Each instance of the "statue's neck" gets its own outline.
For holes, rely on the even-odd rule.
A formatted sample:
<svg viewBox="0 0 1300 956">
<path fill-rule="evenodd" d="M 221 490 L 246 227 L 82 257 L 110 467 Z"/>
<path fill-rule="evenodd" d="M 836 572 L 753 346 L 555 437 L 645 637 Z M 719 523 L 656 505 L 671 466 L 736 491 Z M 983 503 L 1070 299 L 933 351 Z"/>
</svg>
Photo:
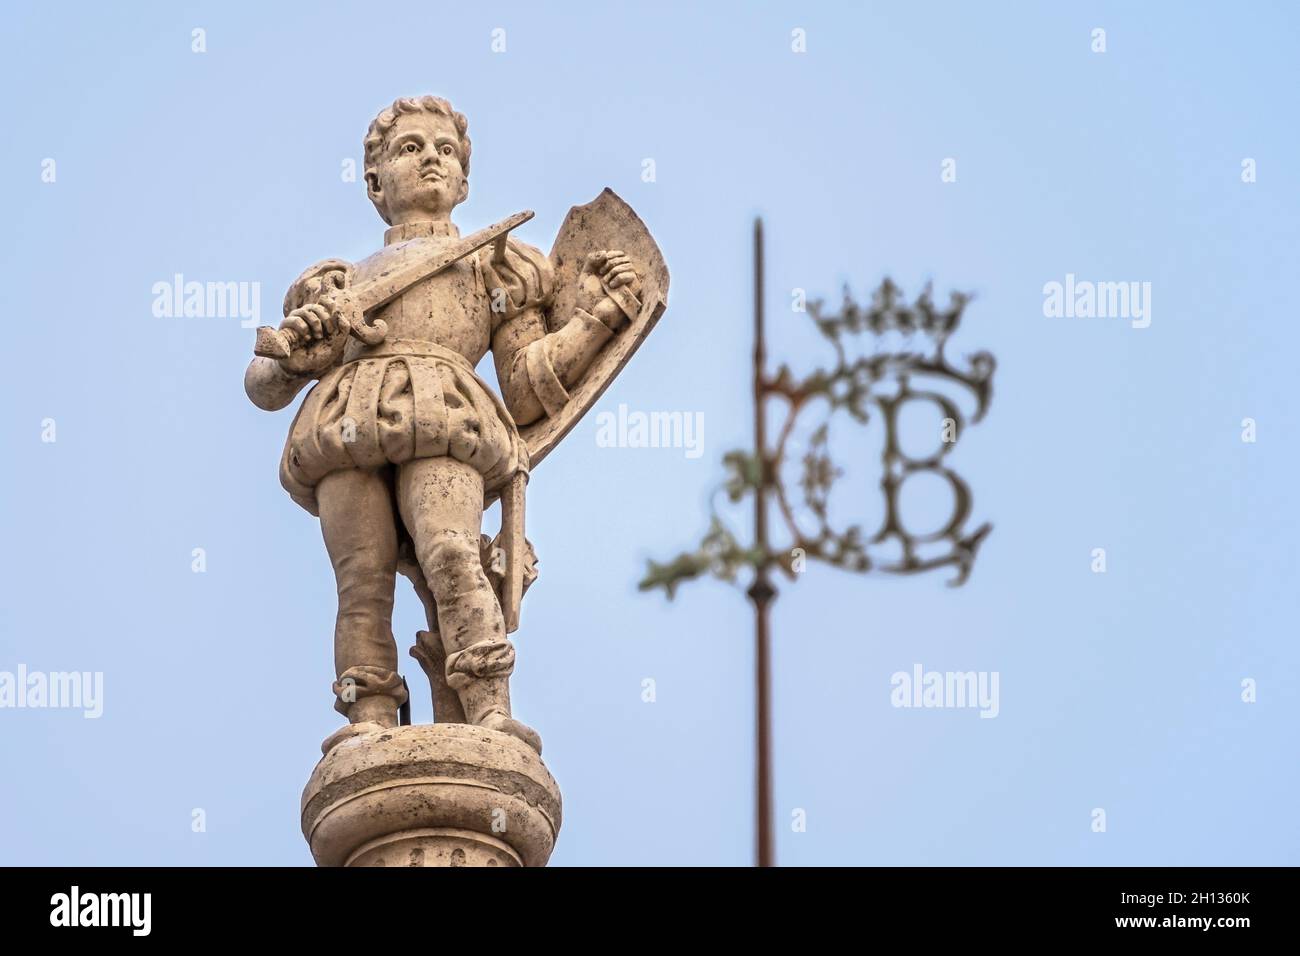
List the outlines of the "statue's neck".
<svg viewBox="0 0 1300 956">
<path fill-rule="evenodd" d="M 406 223 L 394 226 L 386 230 L 384 240 L 386 246 L 416 238 L 427 237 L 441 237 L 458 238 L 460 234 L 458 228 L 449 220 L 431 220 Z"/>
</svg>

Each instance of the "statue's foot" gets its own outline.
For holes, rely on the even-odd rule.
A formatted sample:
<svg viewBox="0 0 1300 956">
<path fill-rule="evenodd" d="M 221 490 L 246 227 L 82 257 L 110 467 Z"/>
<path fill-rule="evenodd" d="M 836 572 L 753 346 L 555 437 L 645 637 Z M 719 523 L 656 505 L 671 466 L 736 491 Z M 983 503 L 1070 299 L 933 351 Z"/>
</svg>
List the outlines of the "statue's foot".
<svg viewBox="0 0 1300 956">
<path fill-rule="evenodd" d="M 344 725 L 326 738 L 321 745 L 322 753 L 327 754 L 335 747 L 343 741 L 362 734 L 382 731 L 386 729 L 383 724 L 373 721 L 361 721 L 361 722 Z"/>
<path fill-rule="evenodd" d="M 493 730 L 509 734 L 521 740 L 540 755 L 542 751 L 542 739 L 538 733 L 526 725 L 497 711 L 493 711 L 484 717 L 478 725 Z"/>
</svg>

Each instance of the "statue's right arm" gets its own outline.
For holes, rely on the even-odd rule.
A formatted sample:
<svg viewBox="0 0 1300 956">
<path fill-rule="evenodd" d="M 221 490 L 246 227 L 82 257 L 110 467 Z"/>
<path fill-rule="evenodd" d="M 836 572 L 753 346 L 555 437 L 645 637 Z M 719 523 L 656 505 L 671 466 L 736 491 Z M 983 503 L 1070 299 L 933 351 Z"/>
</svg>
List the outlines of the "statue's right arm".
<svg viewBox="0 0 1300 956">
<path fill-rule="evenodd" d="M 285 371 L 279 360 L 258 356 L 251 361 L 246 372 L 244 381 L 246 393 L 255 406 L 263 410 L 275 411 L 286 407 L 303 388 L 317 376 L 311 375 L 296 375 Z"/>
</svg>

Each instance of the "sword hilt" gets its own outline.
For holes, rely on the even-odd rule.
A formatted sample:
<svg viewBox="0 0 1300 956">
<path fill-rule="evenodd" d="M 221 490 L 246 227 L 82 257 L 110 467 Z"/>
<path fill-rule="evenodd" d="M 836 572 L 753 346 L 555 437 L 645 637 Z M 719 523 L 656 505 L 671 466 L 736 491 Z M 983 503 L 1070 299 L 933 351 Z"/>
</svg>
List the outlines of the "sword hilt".
<svg viewBox="0 0 1300 956">
<path fill-rule="evenodd" d="M 374 346 L 383 341 L 387 332 L 387 323 L 381 319 L 367 324 L 363 314 L 352 318 L 347 314 L 356 310 L 348 307 L 355 304 L 346 299 L 339 301 L 339 295 L 349 296 L 346 277 L 341 276 L 335 282 L 335 287 L 327 291 L 319 297 L 318 302 L 333 311 L 339 320 L 346 323 L 348 333 L 368 346 Z M 254 347 L 255 355 L 281 360 L 287 359 L 294 350 L 305 345 L 300 334 L 295 329 L 279 329 L 265 325 L 257 329 Z"/>
<path fill-rule="evenodd" d="M 291 330 L 274 328 L 269 326 L 262 326 L 257 329 L 253 352 L 257 356 L 280 360 L 288 358 L 293 350 L 299 345 L 297 334 Z"/>
<path fill-rule="evenodd" d="M 279 329 L 267 326 L 257 328 L 254 349 L 254 355 L 280 360 L 287 359 L 295 349 L 303 347 L 299 335 L 294 329 Z M 382 320 L 376 320 L 372 323 L 361 322 L 356 324 L 349 324 L 348 333 L 368 346 L 378 345 L 386 338 L 387 324 Z"/>
</svg>

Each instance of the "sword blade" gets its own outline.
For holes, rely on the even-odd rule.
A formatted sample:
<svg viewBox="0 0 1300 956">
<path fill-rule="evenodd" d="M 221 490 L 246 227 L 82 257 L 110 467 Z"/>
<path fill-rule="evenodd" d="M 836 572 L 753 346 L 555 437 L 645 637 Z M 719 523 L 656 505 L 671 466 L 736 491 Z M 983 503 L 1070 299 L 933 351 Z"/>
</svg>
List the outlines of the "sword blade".
<svg viewBox="0 0 1300 956">
<path fill-rule="evenodd" d="M 415 284 L 436 274 L 487 245 L 502 238 L 511 231 L 534 217 L 533 211 L 525 210 L 465 237 L 431 259 L 418 256 L 402 257 L 389 269 L 354 286 L 351 291 L 357 304 L 364 313 L 380 308 L 396 298 Z"/>
</svg>

